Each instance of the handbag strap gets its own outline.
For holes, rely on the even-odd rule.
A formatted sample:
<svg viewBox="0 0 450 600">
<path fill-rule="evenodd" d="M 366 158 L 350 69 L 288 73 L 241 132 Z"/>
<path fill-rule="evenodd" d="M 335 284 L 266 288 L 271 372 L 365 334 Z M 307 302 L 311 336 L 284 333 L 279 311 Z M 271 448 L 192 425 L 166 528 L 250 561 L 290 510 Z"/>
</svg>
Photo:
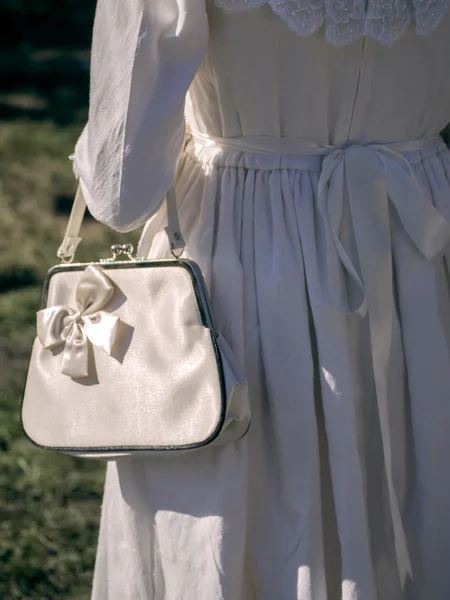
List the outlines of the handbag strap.
<svg viewBox="0 0 450 600">
<path fill-rule="evenodd" d="M 142 256 L 147 253 L 160 226 L 164 212 L 164 205 L 166 202 L 167 208 L 167 221 L 168 225 L 165 229 L 169 239 L 170 249 L 173 254 L 177 251 L 177 256 L 181 256 L 185 247 L 185 243 L 180 228 L 175 188 L 171 187 L 156 214 L 148 223 L 145 229 L 139 249 L 139 255 Z M 80 231 L 86 209 L 86 204 L 80 184 L 79 183 L 63 240 L 57 252 L 57 256 L 64 262 L 69 263 L 73 261 L 78 246 L 82 240 L 80 236 Z"/>
</svg>

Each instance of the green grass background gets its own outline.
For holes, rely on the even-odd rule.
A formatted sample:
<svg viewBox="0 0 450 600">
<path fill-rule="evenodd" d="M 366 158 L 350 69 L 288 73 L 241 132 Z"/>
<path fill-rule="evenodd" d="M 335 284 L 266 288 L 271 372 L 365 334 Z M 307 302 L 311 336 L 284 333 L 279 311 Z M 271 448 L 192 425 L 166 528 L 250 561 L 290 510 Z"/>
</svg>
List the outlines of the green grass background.
<svg viewBox="0 0 450 600">
<path fill-rule="evenodd" d="M 20 405 L 31 345 L 35 334 L 35 314 L 40 302 L 42 279 L 49 267 L 57 261 L 55 254 L 63 233 L 75 189 L 69 156 L 87 118 L 89 51 L 95 0 L 2 0 L 0 10 L 2 33 L 0 37 L 0 490 L 0 600 L 85 600 L 89 598 L 95 555 L 105 465 L 36 449 L 24 438 L 20 423 Z M 88 219 L 84 229 L 85 241 L 80 248 L 79 258 L 84 259 L 108 255 L 110 243 L 129 240 Z"/>
</svg>

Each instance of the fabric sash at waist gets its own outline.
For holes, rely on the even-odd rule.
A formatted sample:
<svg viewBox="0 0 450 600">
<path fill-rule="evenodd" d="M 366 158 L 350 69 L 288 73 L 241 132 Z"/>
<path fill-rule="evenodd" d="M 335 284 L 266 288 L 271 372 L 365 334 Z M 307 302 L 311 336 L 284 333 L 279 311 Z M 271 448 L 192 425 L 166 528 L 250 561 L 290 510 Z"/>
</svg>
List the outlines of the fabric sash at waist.
<svg viewBox="0 0 450 600">
<path fill-rule="evenodd" d="M 368 144 L 348 143 L 342 146 L 331 146 L 304 139 L 267 136 L 253 136 L 224 138 L 212 136 L 192 130 L 192 136 L 188 145 L 189 151 L 194 153 L 202 163 L 211 163 L 223 167 L 238 167 L 267 170 L 287 168 L 320 172 L 322 168 L 322 162 L 326 156 L 338 151 L 344 151 L 353 146 L 360 147 L 384 146 L 400 153 L 411 164 L 418 163 L 425 157 L 446 149 L 443 139 L 439 136 L 386 144 Z"/>
</svg>

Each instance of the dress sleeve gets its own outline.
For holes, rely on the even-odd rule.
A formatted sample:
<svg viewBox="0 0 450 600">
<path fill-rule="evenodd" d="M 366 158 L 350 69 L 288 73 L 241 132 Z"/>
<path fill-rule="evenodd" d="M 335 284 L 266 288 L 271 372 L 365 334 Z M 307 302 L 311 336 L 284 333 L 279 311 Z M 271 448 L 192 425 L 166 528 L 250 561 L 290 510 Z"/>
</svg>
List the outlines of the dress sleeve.
<svg viewBox="0 0 450 600">
<path fill-rule="evenodd" d="M 205 53 L 208 41 L 208 25 L 205 0 L 98 0 L 93 33 L 89 116 L 88 121 L 76 145 L 73 157 L 74 169 L 90 212 L 98 220 L 118 231 L 127 232 L 139 226 L 156 212 L 174 179 L 177 162 L 185 137 L 184 106 L 186 93 Z"/>
</svg>

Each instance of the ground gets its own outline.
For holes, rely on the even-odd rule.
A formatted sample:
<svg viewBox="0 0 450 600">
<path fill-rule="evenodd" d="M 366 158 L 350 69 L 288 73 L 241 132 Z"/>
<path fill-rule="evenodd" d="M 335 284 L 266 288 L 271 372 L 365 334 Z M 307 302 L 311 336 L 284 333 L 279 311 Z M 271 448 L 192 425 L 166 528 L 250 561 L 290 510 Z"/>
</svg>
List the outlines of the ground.
<svg viewBox="0 0 450 600">
<path fill-rule="evenodd" d="M 0 243 L 0 599 L 5 600 L 88 600 L 93 569 L 105 465 L 36 449 L 23 435 L 20 422 L 20 405 L 32 340 L 35 335 L 35 315 L 40 303 L 42 279 L 48 269 L 57 261 L 55 254 L 63 232 L 75 189 L 69 156 L 87 118 L 89 53 L 94 5 L 94 0 L 1 0 L 0 14 L 3 34 L 0 44 Z M 109 255 L 110 243 L 128 240 L 89 219 L 84 229 L 85 242 L 80 249 L 80 259 Z"/>
</svg>

